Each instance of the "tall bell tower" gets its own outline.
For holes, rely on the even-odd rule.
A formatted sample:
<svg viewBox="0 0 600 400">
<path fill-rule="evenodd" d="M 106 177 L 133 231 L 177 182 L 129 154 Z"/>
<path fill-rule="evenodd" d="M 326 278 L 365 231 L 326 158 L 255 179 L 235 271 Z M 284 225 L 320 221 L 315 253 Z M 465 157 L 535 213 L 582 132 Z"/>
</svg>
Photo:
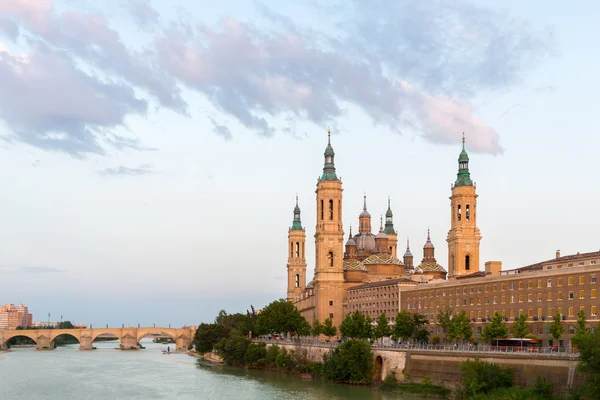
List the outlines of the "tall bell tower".
<svg viewBox="0 0 600 400">
<path fill-rule="evenodd" d="M 305 255 L 305 231 L 301 223 L 301 212 L 298 203 L 298 197 L 296 194 L 296 205 L 294 209 L 294 216 L 293 223 L 288 232 L 288 261 L 287 265 L 288 279 L 287 300 L 292 302 L 300 298 L 306 287 L 306 267 L 307 267 Z"/>
<path fill-rule="evenodd" d="M 334 159 L 335 155 L 331 142 L 331 132 L 328 130 L 328 143 L 324 155 L 324 165 L 323 172 L 317 183 L 316 194 L 317 209 L 315 236 L 315 250 L 316 254 L 314 287 L 315 287 L 315 318 L 322 322 L 327 318 L 331 318 L 335 326 L 340 326 L 343 318 L 344 283 L 343 267 L 344 235 L 342 223 L 342 182 L 336 175 Z"/>
<path fill-rule="evenodd" d="M 448 267 L 449 271 L 448 278 L 452 279 L 458 276 L 470 274 L 479 271 L 479 247 L 481 238 L 480 231 L 477 225 L 477 200 L 476 187 L 470 177 L 469 166 L 469 158 L 465 148 L 465 138 L 463 133 L 462 143 L 463 147 L 458 160 L 459 168 L 456 181 L 452 186 L 451 207 L 451 227 L 447 235 L 448 251 Z"/>
</svg>

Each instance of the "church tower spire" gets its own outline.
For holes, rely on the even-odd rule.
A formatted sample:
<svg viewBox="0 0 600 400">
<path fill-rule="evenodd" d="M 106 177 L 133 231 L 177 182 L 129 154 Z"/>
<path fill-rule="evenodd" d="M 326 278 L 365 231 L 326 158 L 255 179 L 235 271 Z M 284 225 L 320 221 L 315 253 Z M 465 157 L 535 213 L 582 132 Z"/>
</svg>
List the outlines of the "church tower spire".
<svg viewBox="0 0 600 400">
<path fill-rule="evenodd" d="M 413 259 L 413 255 L 410 250 L 409 241 L 408 237 L 407 239 L 407 247 L 403 257 L 403 261 L 407 269 L 412 269 L 414 268 Z"/>
<path fill-rule="evenodd" d="M 385 216 L 385 227 L 384 232 L 387 234 L 388 238 L 389 253 L 394 257 L 397 257 L 397 241 L 398 243 L 397 233 L 394 228 L 393 221 L 393 214 L 391 208 L 391 200 L 388 195 L 388 207 Z"/>
<path fill-rule="evenodd" d="M 328 144 L 324 153 L 324 164 L 323 173 L 320 180 L 328 180 L 337 181 L 338 179 L 336 175 L 334 159 L 335 157 L 335 153 L 331 144 L 331 131 L 332 130 L 328 129 Z"/>
<path fill-rule="evenodd" d="M 366 197 L 366 193 L 365 191 L 363 202 L 363 210 L 359 216 L 359 233 L 362 234 L 366 233 L 370 233 L 372 232 L 371 223 L 371 216 L 367 209 Z"/>
<path fill-rule="evenodd" d="M 304 316 L 311 323 L 315 318 L 322 322 L 327 318 L 331 318 L 336 326 L 340 325 L 343 318 L 344 284 L 343 258 L 344 248 L 344 235 L 342 223 L 342 183 L 335 173 L 334 158 L 334 152 L 331 143 L 331 131 L 328 129 L 328 142 L 325 152 L 325 162 L 322 176 L 318 180 L 316 189 L 317 215 L 315 234 L 315 250 L 316 254 L 314 287 L 315 299 L 314 315 Z"/>
<path fill-rule="evenodd" d="M 469 165 L 469 158 L 465 146 L 465 137 L 463 133 L 462 142 L 462 150 L 458 159 L 459 168 L 456 181 L 452 187 L 451 204 L 451 227 L 447 235 L 448 251 L 448 265 L 449 271 L 448 278 L 452 279 L 457 276 L 470 274 L 479 271 L 479 249 L 481 234 L 476 222 L 477 212 L 477 200 L 476 187 L 470 176 Z"/>
<path fill-rule="evenodd" d="M 294 210 L 294 217 L 292 225 L 289 229 L 288 234 L 288 246 L 289 250 L 287 267 L 288 279 L 287 299 L 292 302 L 300 298 L 306 287 L 306 273 L 305 242 L 306 236 L 305 231 L 301 224 L 300 213 L 300 209 L 298 203 L 298 195 L 296 195 L 296 204 Z"/>
</svg>

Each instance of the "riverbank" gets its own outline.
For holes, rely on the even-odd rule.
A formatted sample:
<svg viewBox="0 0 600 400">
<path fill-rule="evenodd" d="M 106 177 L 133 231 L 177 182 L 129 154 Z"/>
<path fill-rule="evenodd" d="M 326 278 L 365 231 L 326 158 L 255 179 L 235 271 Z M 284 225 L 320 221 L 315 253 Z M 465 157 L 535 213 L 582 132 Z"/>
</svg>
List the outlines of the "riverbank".
<svg viewBox="0 0 600 400">
<path fill-rule="evenodd" d="M 224 364 L 224 360 L 217 354 L 215 352 L 211 352 L 200 354 L 193 350 L 189 350 L 188 349 L 187 354 L 193 357 L 220 364 Z"/>
</svg>

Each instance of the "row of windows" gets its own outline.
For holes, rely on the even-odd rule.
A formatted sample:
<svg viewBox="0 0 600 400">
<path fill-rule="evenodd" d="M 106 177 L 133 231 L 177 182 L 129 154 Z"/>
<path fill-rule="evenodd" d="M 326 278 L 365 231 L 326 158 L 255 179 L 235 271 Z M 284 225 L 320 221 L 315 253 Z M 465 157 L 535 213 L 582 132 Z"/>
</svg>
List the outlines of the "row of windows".
<svg viewBox="0 0 600 400">
<path fill-rule="evenodd" d="M 455 304 L 458 306 L 490 304 L 490 297 L 485 296 L 482 303 L 482 297 L 475 298 L 473 297 L 469 298 L 457 299 Z M 518 300 L 519 303 L 534 301 L 534 294 L 521 294 L 517 296 L 513 295 L 508 296 L 508 303 L 513 304 Z M 423 307 L 426 308 L 431 307 L 450 306 L 454 306 L 454 302 L 451 298 L 450 300 L 438 300 L 429 302 L 425 300 Z M 545 297 L 543 293 L 537 293 L 537 301 L 540 302 L 546 299 L 546 301 L 552 301 L 553 299 L 552 293 L 548 292 Z M 597 299 L 597 289 L 590 289 L 590 299 Z M 575 292 L 569 291 L 566 298 L 568 300 L 574 300 L 576 296 Z M 585 299 L 585 290 L 579 290 L 578 299 Z M 566 300 L 562 292 L 557 292 L 557 300 Z M 500 304 L 507 304 L 507 296 L 500 296 Z M 498 304 L 498 297 L 494 296 L 491 300 L 491 304 Z"/>
<path fill-rule="evenodd" d="M 451 296 L 454 294 L 459 295 L 463 294 L 486 293 L 491 291 L 496 293 L 500 287 L 500 291 L 511 290 L 515 290 L 516 287 L 519 290 L 530 289 L 534 289 L 534 281 L 521 281 L 517 282 L 509 282 L 498 284 L 479 286 L 475 287 L 475 286 L 444 290 L 431 290 L 420 292 L 413 296 L 420 298 L 427 297 Z M 586 275 L 580 275 L 577 277 L 567 277 L 566 282 L 568 286 L 573 286 L 577 281 L 579 285 L 584 285 L 586 282 Z M 556 279 L 556 286 L 559 287 L 564 286 L 564 278 L 560 277 Z M 596 273 L 589 276 L 589 283 L 597 283 Z M 544 288 L 544 279 L 538 279 L 537 282 L 536 288 Z M 547 279 L 545 283 L 546 287 L 553 287 L 554 279 Z"/>
<path fill-rule="evenodd" d="M 535 311 L 534 309 L 529 309 L 526 311 L 523 309 L 519 309 L 517 314 L 514 309 L 506 311 L 507 310 L 477 310 L 479 311 L 471 310 L 469 313 L 469 318 L 473 320 L 476 319 L 490 319 L 497 312 L 499 312 L 501 316 L 508 318 L 515 318 L 515 315 L 525 314 L 529 317 L 535 320 L 539 319 L 544 320 L 547 316 L 550 320 L 555 314 L 563 315 L 563 307 L 548 307 L 546 315 L 545 316 L 542 308 L 537 308 L 537 314 L 534 315 Z M 576 317 L 576 307 L 568 307 L 566 317 L 572 318 Z M 590 305 L 590 316 L 595 317 L 597 316 L 597 305 Z M 577 311 L 585 311 L 585 306 L 580 306 Z M 411 306 L 410 303 L 406 309 L 411 310 Z M 425 313 L 425 315 L 433 315 L 433 313 Z M 413 310 L 422 308 L 420 307 L 417 308 L 413 307 Z"/>
</svg>

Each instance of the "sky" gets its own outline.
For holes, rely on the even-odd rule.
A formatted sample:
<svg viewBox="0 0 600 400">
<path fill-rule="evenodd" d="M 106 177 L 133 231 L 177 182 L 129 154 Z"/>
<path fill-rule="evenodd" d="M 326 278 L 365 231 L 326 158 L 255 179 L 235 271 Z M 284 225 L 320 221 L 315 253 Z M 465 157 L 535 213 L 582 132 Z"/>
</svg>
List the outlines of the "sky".
<svg viewBox="0 0 600 400">
<path fill-rule="evenodd" d="M 446 237 L 450 223 L 450 184 L 455 180 L 462 133 L 466 135 L 472 178 L 477 183 L 481 262 L 499 259 L 506 270 L 552 258 L 559 248 L 563 255 L 600 250 L 594 228 L 600 224 L 597 177 L 600 136 L 595 132 L 600 86 L 595 38 L 600 37 L 599 2 L 527 1 L 282 1 L 0 0 L 0 303 L 28 304 L 35 320 L 62 319 L 98 326 L 192 324 L 211 321 L 220 309 L 238 313 L 286 295 L 287 230 L 291 224 L 297 192 L 307 235 L 308 277 L 314 269 L 315 186 L 322 169 L 328 130 L 331 126 L 337 173 L 344 182 L 343 230 L 357 225 L 365 191 L 375 230 L 390 197 L 400 244 L 410 237 L 412 252 L 419 261 L 429 227 L 438 262 L 447 267 Z"/>
</svg>

